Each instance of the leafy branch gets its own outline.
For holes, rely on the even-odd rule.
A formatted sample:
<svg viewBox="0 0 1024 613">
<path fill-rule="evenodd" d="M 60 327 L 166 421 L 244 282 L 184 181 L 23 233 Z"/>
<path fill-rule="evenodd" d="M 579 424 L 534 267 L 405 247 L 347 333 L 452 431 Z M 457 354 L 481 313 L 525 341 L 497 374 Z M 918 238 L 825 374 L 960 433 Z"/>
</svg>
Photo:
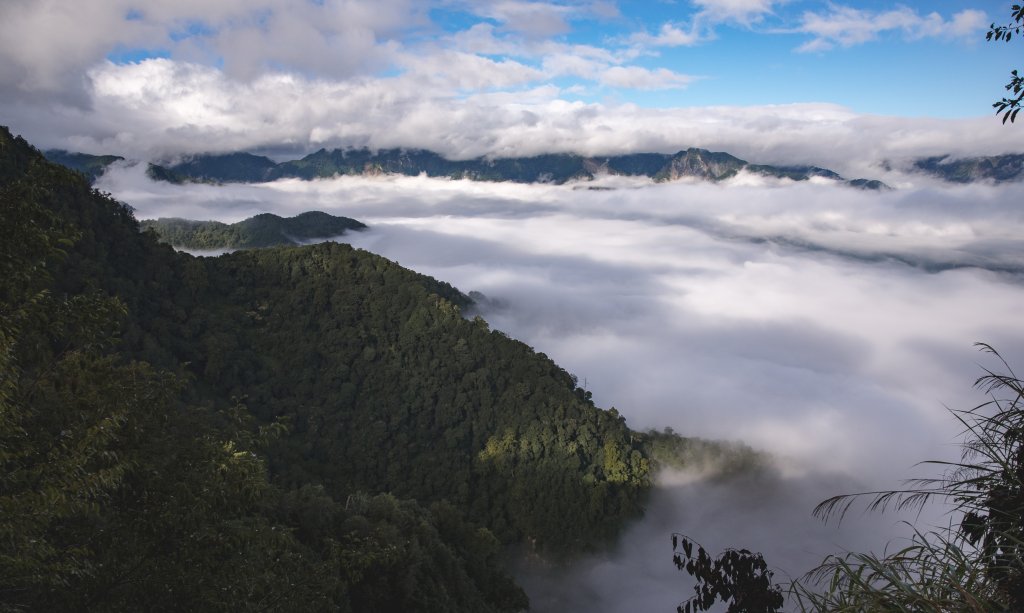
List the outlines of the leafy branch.
<svg viewBox="0 0 1024 613">
<path fill-rule="evenodd" d="M 1024 78 L 1014 69 L 1011 73 L 1011 79 L 1005 86 L 1006 91 L 1011 92 L 1012 96 L 1003 98 L 992 105 L 996 110 L 996 114 L 1002 114 L 1004 124 L 1009 120 L 1012 124 L 1024 104 Z M 1015 4 L 1011 8 L 1011 15 L 1012 21 L 1005 25 L 997 26 L 994 22 L 990 25 L 990 29 L 986 36 L 986 41 L 1002 41 L 1009 42 L 1015 35 L 1020 36 L 1024 30 L 1024 6 Z"/>
<path fill-rule="evenodd" d="M 784 605 L 781 587 L 772 584 L 773 572 L 769 569 L 762 555 L 745 549 L 727 549 L 714 560 L 701 545 L 684 535 L 676 533 L 672 535 L 673 551 L 673 561 L 679 570 L 683 570 L 696 579 L 695 595 L 677 607 L 678 613 L 692 613 L 709 610 L 718 599 L 728 604 L 727 613 L 775 613 Z"/>
</svg>

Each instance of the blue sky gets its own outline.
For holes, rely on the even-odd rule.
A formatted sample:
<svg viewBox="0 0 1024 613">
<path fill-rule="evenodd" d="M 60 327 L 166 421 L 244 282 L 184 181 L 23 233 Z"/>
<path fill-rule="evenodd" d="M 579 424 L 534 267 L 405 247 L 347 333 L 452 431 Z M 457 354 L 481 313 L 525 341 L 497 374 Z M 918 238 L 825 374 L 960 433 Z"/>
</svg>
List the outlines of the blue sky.
<svg viewBox="0 0 1024 613">
<path fill-rule="evenodd" d="M 968 117 L 987 113 L 1016 59 L 1023 55 L 1010 45 L 984 42 L 988 24 L 1008 14 L 1008 7 L 998 3 L 942 2 L 883 3 L 875 2 L 822 3 L 797 1 L 784 3 L 734 3 L 742 18 L 714 20 L 692 44 L 651 48 L 633 63 L 650 69 L 663 68 L 696 77 L 687 87 L 649 91 L 604 87 L 576 96 L 587 102 L 607 98 L 656 107 L 783 104 L 799 102 L 833 102 L 864 113 L 912 116 Z M 667 23 L 685 32 L 693 28 L 701 9 L 687 2 L 647 1 L 618 2 L 619 18 L 571 21 L 571 30 L 556 38 L 567 43 L 609 47 L 640 32 L 656 35 Z M 828 16 L 842 9 L 855 10 L 868 27 L 863 42 L 836 43 L 820 50 L 800 50 L 816 37 L 800 30 L 808 13 Z M 947 23 L 966 10 L 983 14 L 963 31 L 925 34 L 909 26 L 885 28 L 880 22 L 887 13 L 904 12 L 908 23 L 936 16 Z M 448 13 L 439 11 L 447 28 L 470 27 L 475 17 L 464 12 Z M 767 5 L 768 12 L 742 15 L 742 5 Z"/>
<path fill-rule="evenodd" d="M 992 44 L 984 40 L 990 23 L 1009 19 L 1009 4 L 944 0 L 895 4 L 861 0 L 337 0 L 47 0 L 11 0 L 0 6 L 0 99 L 12 114 L 56 139 L 59 124 L 88 126 L 69 138 L 86 147 L 113 140 L 127 146 L 157 139 L 171 148 L 192 147 L 198 135 L 218 135 L 224 145 L 272 146 L 271 137 L 301 148 L 324 144 L 418 143 L 463 155 L 543 148 L 551 143 L 506 142 L 510 131 L 550 135 L 600 115 L 591 128 L 622 132 L 614 144 L 595 132 L 586 147 L 640 147 L 624 132 L 640 112 L 653 127 L 660 112 L 678 120 L 702 108 L 720 124 L 745 121 L 754 130 L 778 106 L 782 115 L 819 126 L 857 116 L 986 121 L 996 119 L 991 107 L 1023 55 L 1017 42 Z M 428 139 L 430 115 L 447 127 Z M 671 147 L 675 143 L 644 137 L 649 146 Z"/>
</svg>

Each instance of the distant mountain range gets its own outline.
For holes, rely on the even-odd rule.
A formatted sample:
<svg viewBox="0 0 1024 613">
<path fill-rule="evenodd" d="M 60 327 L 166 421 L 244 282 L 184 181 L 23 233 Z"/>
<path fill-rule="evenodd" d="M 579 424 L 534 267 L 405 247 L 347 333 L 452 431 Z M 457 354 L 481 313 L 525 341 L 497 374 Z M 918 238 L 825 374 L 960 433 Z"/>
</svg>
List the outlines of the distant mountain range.
<svg viewBox="0 0 1024 613">
<path fill-rule="evenodd" d="M 227 224 L 215 221 L 198 221 L 175 218 L 166 218 L 139 221 L 143 230 L 153 230 L 161 241 L 177 247 L 196 250 L 257 248 L 284 245 L 296 245 L 312 240 L 340 236 L 351 230 L 363 230 L 367 225 L 350 218 L 330 215 L 322 212 L 310 211 L 287 219 L 270 213 L 261 214 L 233 224 Z"/>
<path fill-rule="evenodd" d="M 560 184 L 575 180 L 590 180 L 602 174 L 648 177 L 658 182 L 692 178 L 716 182 L 731 178 L 743 171 L 757 175 L 801 181 L 819 177 L 841 182 L 856 188 L 880 190 L 889 188 L 881 181 L 861 178 L 848 180 L 831 170 L 811 165 L 784 166 L 753 164 L 727 153 L 691 148 L 673 154 L 641 153 L 602 157 L 587 157 L 574 154 L 546 154 L 530 157 L 458 160 L 450 160 L 434 152 L 418 149 L 386 149 L 377 151 L 360 149 L 323 149 L 299 159 L 278 163 L 266 157 L 248 153 L 208 154 L 191 156 L 173 164 L 149 164 L 147 173 L 152 179 L 174 183 L 255 183 L 287 178 L 310 180 L 341 175 L 366 176 L 391 174 L 489 181 Z M 1024 154 L 956 158 L 946 155 L 913 159 L 903 170 L 927 174 L 956 184 L 983 181 L 1006 182 L 1024 180 Z M 110 164 L 125 159 L 116 155 L 98 155 L 51 150 L 44 153 L 52 161 L 82 172 L 94 181 Z"/>
<path fill-rule="evenodd" d="M 196 182 L 211 183 L 265 182 L 283 178 L 314 179 L 345 175 L 366 176 L 392 174 L 490 181 L 561 184 L 573 180 L 590 180 L 601 174 L 649 177 L 656 181 L 671 181 L 687 178 L 714 181 L 729 179 L 742 171 L 763 176 L 802 181 L 817 177 L 843 182 L 854 187 L 868 189 L 887 189 L 881 181 L 866 179 L 847 180 L 832 170 L 808 165 L 782 166 L 753 164 L 727 153 L 691 148 L 674 154 L 642 153 L 605 157 L 586 157 L 574 154 L 546 154 L 531 157 L 459 160 L 450 160 L 434 152 L 416 149 L 388 149 L 376 151 L 362 149 L 322 149 L 300 159 L 277 163 L 269 158 L 248 153 L 197 155 L 169 165 L 150 164 L 146 172 L 152 179 L 176 183 Z M 116 156 L 92 156 L 49 150 L 46 154 L 51 160 L 88 173 L 104 160 L 113 157 L 108 164 L 116 160 Z"/>
<path fill-rule="evenodd" d="M 938 156 L 918 159 L 914 161 L 913 166 L 914 170 L 923 172 L 950 182 L 961 183 L 969 183 L 988 180 L 999 183 L 1021 180 L 1024 176 L 1024 154 L 1008 154 L 1004 155 L 975 157 L 955 159 L 948 156 Z"/>
</svg>

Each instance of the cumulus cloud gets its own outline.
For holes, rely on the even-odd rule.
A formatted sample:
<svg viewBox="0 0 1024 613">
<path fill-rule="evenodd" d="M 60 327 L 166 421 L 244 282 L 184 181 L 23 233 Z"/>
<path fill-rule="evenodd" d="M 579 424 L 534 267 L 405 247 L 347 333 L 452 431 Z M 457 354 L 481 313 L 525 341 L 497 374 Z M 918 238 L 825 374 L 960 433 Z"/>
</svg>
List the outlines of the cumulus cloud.
<svg viewBox="0 0 1024 613">
<path fill-rule="evenodd" d="M 567 32 L 569 28 L 568 19 L 572 12 L 571 7 L 555 3 L 511 0 L 498 0 L 492 2 L 474 3 L 470 5 L 480 15 L 497 21 L 508 30 L 534 38 L 544 38 Z"/>
<path fill-rule="evenodd" d="M 987 18 L 983 11 L 972 9 L 960 11 L 947 20 L 935 12 L 923 15 L 908 7 L 901 7 L 886 11 L 873 12 L 835 4 L 828 13 L 805 12 L 797 31 L 813 35 L 813 39 L 796 48 L 801 52 L 826 51 L 836 46 L 847 47 L 862 44 L 875 39 L 881 34 L 888 32 L 898 32 L 910 39 L 929 37 L 952 38 L 962 38 L 977 37 L 986 26 Z"/>
<path fill-rule="evenodd" d="M 405 54 L 400 64 L 408 70 L 407 77 L 420 81 L 421 84 L 432 83 L 431 89 L 445 91 L 452 89 L 461 90 L 484 91 L 490 89 L 516 87 L 542 80 L 544 75 L 541 71 L 512 60 L 496 61 L 486 57 L 453 51 L 443 51 L 427 55 Z"/>
<path fill-rule="evenodd" d="M 144 49 L 222 65 L 229 75 L 253 79 L 272 66 L 321 76 L 342 77 L 388 66 L 396 34 L 426 24 L 425 7 L 411 0 L 326 0 L 320 4 L 299 0 L 272 0 L 212 2 L 165 0 L 147 3 L 141 10 L 132 0 L 13 0 L 0 6 L 0 50 L 6 60 L 0 70 L 0 90 L 26 97 L 57 95 L 84 97 L 88 84 L 83 78 L 87 70 L 115 51 Z"/>
<path fill-rule="evenodd" d="M 693 4 L 701 9 L 695 19 L 712 23 L 731 22 L 746 25 L 758 22 L 766 15 L 772 12 L 773 6 L 779 3 L 775 0 L 693 0 Z"/>
<path fill-rule="evenodd" d="M 693 81 L 694 77 L 678 73 L 662 68 L 652 70 L 636 66 L 614 66 L 605 70 L 599 77 L 600 82 L 616 87 L 643 90 L 673 89 L 684 88 Z"/>
<path fill-rule="evenodd" d="M 778 8 L 765 0 L 699 3 L 690 26 L 670 21 L 654 33 L 584 43 L 554 33 L 584 20 L 618 19 L 616 5 L 604 2 L 533 2 L 514 0 L 449 4 L 484 20 L 444 33 L 431 20 L 430 4 L 403 0 L 323 0 L 293 0 L 152 2 L 140 9 L 128 0 L 72 2 L 68 0 L 13 0 L 0 5 L 0 94 L 7 124 L 41 146 L 142 157 L 237 150 L 308 152 L 322 146 L 423 147 L 455 158 L 569 151 L 595 155 L 645 151 L 673 152 L 692 146 L 723 150 L 763 163 L 815 163 L 860 176 L 879 173 L 872 165 L 909 154 L 996 154 L 1019 148 L 996 119 L 943 122 L 864 116 L 836 106 L 809 103 L 769 107 L 641 108 L 627 104 L 570 102 L 579 95 L 619 100 L 621 91 L 681 90 L 706 77 L 660 63 L 652 49 L 696 43 L 704 23 L 756 23 Z M 801 31 L 813 36 L 806 49 L 857 43 L 889 29 L 911 37 L 965 35 L 975 30 L 983 14 L 967 9 L 947 19 L 903 9 L 875 13 L 834 6 L 831 13 L 806 13 Z M 166 56 L 135 61 L 139 51 Z"/>
<path fill-rule="evenodd" d="M 652 35 L 646 32 L 635 33 L 630 37 L 630 41 L 635 44 L 647 47 L 666 47 L 691 46 L 703 40 L 696 28 L 684 29 L 675 24 L 666 23 L 661 26 L 657 34 Z"/>
<path fill-rule="evenodd" d="M 558 86 L 529 82 L 533 69 L 524 64 L 453 54 L 450 66 L 437 66 L 438 75 L 402 74 L 387 78 L 354 78 L 342 81 L 311 79 L 287 73 L 269 73 L 248 83 L 232 79 L 212 67 L 159 58 L 126 65 L 105 63 L 89 72 L 94 94 L 91 109 L 63 109 L 58 113 L 40 113 L 37 104 L 8 104 L 4 119 L 38 146 L 148 158 L 168 154 L 292 147 L 296 157 L 321 147 L 422 147 L 453 158 L 525 156 L 556 151 L 595 155 L 651 151 L 672 153 L 691 146 L 726 151 L 756 163 L 802 163 L 829 167 L 849 177 L 887 178 L 879 162 L 926 155 L 989 155 L 1019 151 L 1019 139 L 994 118 L 947 120 L 862 115 L 832 104 L 800 104 L 751 107 L 704 107 L 653 109 L 636 106 L 565 101 Z M 607 67 L 603 62 L 564 59 L 542 69 L 560 73 L 592 70 L 612 86 L 652 87 L 690 84 L 692 77 L 654 70 Z M 516 89 L 481 93 L 460 91 L 460 86 L 518 85 Z M 411 69 L 432 72 L 429 59 L 420 64 L 410 60 Z"/>
</svg>

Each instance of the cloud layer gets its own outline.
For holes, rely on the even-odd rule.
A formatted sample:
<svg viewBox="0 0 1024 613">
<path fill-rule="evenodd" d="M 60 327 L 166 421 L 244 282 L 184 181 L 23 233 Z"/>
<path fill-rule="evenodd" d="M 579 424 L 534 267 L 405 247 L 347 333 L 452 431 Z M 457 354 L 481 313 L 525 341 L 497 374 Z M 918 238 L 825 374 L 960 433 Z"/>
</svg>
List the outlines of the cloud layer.
<svg viewBox="0 0 1024 613">
<path fill-rule="evenodd" d="M 886 193 L 864 192 L 831 184 L 797 184 L 742 177 L 727 185 L 675 183 L 599 191 L 562 186 L 507 185 L 409 178 L 291 181 L 245 186 L 173 186 L 148 182 L 138 166 L 113 172 L 100 186 L 138 207 L 139 217 L 166 215 L 235 221 L 259 212 L 291 214 L 315 208 L 364 220 L 374 228 L 354 243 L 469 290 L 480 290 L 501 306 L 484 313 L 493 325 L 543 350 L 585 380 L 603 406 L 617 405 L 636 427 L 665 427 L 711 437 L 736 438 L 839 470 L 854 465 L 889 467 L 895 452 L 906 467 L 922 456 L 947 418 L 941 403 L 961 406 L 973 374 L 971 343 L 984 340 L 1013 351 L 1021 337 L 1013 325 L 1023 296 L 1018 278 L 1024 267 L 1024 214 L 1014 205 L 1024 194 L 1022 186 L 917 187 Z"/>
<path fill-rule="evenodd" d="M 957 426 L 945 408 L 969 408 L 985 400 L 970 388 L 985 357 L 972 350 L 974 341 L 992 342 L 1013 364 L 1024 362 L 1024 336 L 1017 325 L 1024 298 L 1024 215 L 1016 205 L 1024 196 L 1024 186 L 914 187 L 887 193 L 863 192 L 829 183 L 799 184 L 742 176 L 726 184 L 653 184 L 607 177 L 611 191 L 590 191 L 591 184 L 558 186 L 477 183 L 423 178 L 355 178 L 242 186 L 172 185 L 149 182 L 137 166 L 115 169 L 99 186 L 135 206 L 139 217 L 173 216 L 233 222 L 263 211 L 289 215 L 316 208 L 369 222 L 370 231 L 350 237 L 353 243 L 468 290 L 486 294 L 479 310 L 493 327 L 531 344 L 577 375 L 601 407 L 615 406 L 635 429 L 671 427 L 687 435 L 742 441 L 773 453 L 775 468 L 749 483 L 733 484 L 680 475 L 662 481 L 645 520 L 632 528 L 618 548 L 565 570 L 520 568 L 538 610 L 621 610 L 623 598 L 669 608 L 685 598 L 687 582 L 671 565 L 668 534 L 680 530 L 715 550 L 738 545 L 763 551 L 781 578 L 799 575 L 827 554 L 843 548 L 879 550 L 899 530 L 896 517 L 865 516 L 837 528 L 820 524 L 809 515 L 813 504 L 835 493 L 899 486 L 901 478 L 922 475 L 912 465 L 926 458 L 956 458 Z"/>
<path fill-rule="evenodd" d="M 8 119 L 28 133 L 44 135 L 39 146 L 149 158 L 183 153 L 252 150 L 284 151 L 293 158 L 324 146 L 423 147 L 453 158 L 526 156 L 550 152 L 574 152 L 590 155 L 636 152 L 674 152 L 692 146 L 723 150 L 757 163 L 796 163 L 828 166 L 850 177 L 879 177 L 883 160 L 942 154 L 985 155 L 1019 151 L 1019 138 L 992 118 L 965 120 L 915 119 L 862 115 L 832 104 L 800 104 L 777 106 L 649 109 L 627 104 L 568 102 L 557 98 L 558 91 L 544 87 L 515 94 L 431 95 L 419 77 L 407 76 L 339 82 L 306 79 L 278 72 L 246 83 L 228 79 L 217 69 L 157 59 L 129 65 L 104 64 L 89 73 L 96 96 L 91 110 L 64 109 L 58 117 L 36 113 L 34 107 L 14 105 L 7 110 Z M 449 85 L 516 82 L 528 77 L 532 69 L 517 64 L 475 59 L 464 65 L 454 57 L 450 73 L 438 69 L 436 78 L 450 80 Z M 642 88 L 651 80 L 675 77 L 623 68 L 607 70 L 602 78 Z"/>
</svg>

